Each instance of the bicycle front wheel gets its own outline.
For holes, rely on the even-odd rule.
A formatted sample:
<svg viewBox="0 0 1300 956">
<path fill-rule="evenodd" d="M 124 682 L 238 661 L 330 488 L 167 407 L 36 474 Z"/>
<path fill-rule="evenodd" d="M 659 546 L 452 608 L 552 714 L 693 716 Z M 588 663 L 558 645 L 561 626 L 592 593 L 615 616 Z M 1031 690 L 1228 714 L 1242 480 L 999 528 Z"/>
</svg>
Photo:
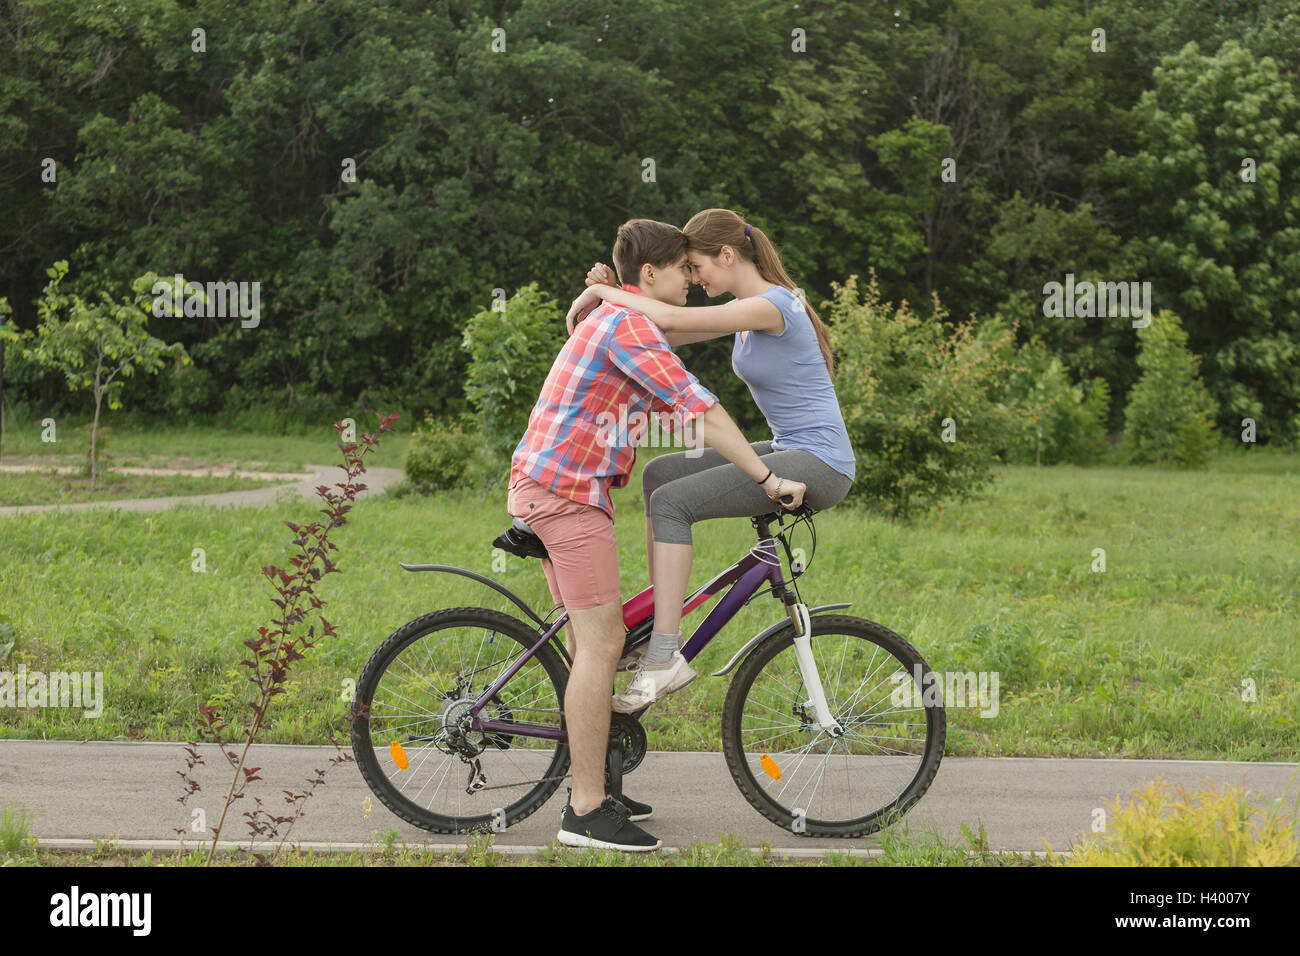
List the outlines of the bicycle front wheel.
<svg viewBox="0 0 1300 956">
<path fill-rule="evenodd" d="M 796 834 L 825 837 L 855 837 L 874 832 L 899 818 L 925 793 L 938 770 L 944 747 L 946 720 L 941 700 L 928 700 L 922 692 L 929 669 L 919 653 L 899 635 L 869 620 L 841 615 L 819 615 L 811 618 L 811 647 L 830 712 L 845 733 L 833 739 L 817 723 L 795 654 L 792 623 L 758 646 L 740 666 L 726 697 L 722 725 L 724 755 L 733 778 L 749 802 L 764 816 Z"/>
<path fill-rule="evenodd" d="M 374 653 L 358 678 L 351 719 L 351 739 L 359 769 L 370 788 L 397 817 L 436 834 L 502 830 L 536 811 L 558 787 L 570 763 L 567 742 L 555 739 L 473 729 L 469 708 L 541 635 L 517 619 L 490 609 L 459 607 L 424 615 L 396 630 Z M 500 688 L 479 713 L 478 718 L 564 730 L 562 704 L 568 671 L 549 642 Z"/>
</svg>

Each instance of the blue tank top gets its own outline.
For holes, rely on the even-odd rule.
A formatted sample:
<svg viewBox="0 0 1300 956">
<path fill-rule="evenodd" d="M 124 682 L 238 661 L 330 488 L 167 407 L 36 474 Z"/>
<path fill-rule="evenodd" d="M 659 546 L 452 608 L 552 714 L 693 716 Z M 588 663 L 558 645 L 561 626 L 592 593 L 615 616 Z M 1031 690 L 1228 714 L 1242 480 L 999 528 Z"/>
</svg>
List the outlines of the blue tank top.
<svg viewBox="0 0 1300 956">
<path fill-rule="evenodd" d="M 742 342 L 741 333 L 736 333 L 732 356 L 733 371 L 747 384 L 755 401 L 773 433 L 773 450 L 804 449 L 850 479 L 855 477 L 855 460 L 837 398 L 809 315 L 798 297 L 790 290 L 776 284 L 760 295 L 781 309 L 785 329 L 778 335 L 750 329 Z"/>
</svg>

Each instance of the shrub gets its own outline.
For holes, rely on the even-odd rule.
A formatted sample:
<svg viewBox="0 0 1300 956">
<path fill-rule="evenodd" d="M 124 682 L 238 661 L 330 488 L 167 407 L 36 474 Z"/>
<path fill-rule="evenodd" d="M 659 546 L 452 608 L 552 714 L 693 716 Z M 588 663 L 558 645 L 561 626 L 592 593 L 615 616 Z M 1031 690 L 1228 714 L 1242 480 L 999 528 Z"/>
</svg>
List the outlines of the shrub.
<svg viewBox="0 0 1300 956">
<path fill-rule="evenodd" d="M 1025 413 L 1025 427 L 1012 433 L 1010 441 L 1002 450 L 1003 460 L 1024 464 L 1046 465 L 1068 462 L 1081 465 L 1096 462 L 1107 450 L 1105 423 L 1109 408 L 1109 387 L 1103 378 L 1095 378 L 1085 386 L 1072 384 L 1062 362 L 1036 337 L 1020 350 L 1019 356 L 1027 370 L 1013 373 L 1010 378 L 1010 400 Z"/>
<path fill-rule="evenodd" d="M 435 489 L 452 489 L 461 485 L 471 459 L 479 443 L 478 437 L 474 432 L 465 430 L 460 422 L 440 423 L 435 421 L 431 414 L 426 414 L 422 427 L 414 430 L 407 445 L 404 467 L 407 478 L 415 485 Z"/>
<path fill-rule="evenodd" d="M 463 338 L 463 347 L 471 353 L 464 393 L 476 410 L 479 434 L 484 445 L 504 469 L 512 451 L 525 431 L 531 410 L 566 335 L 563 312 L 552 298 L 532 283 L 521 288 L 505 303 L 503 311 L 482 310 L 468 321 Z"/>
<path fill-rule="evenodd" d="M 1083 404 L 1079 407 L 1080 423 L 1070 459 L 1074 465 L 1095 462 L 1109 451 L 1109 442 L 1107 436 L 1107 425 L 1111 404 L 1110 386 L 1104 378 L 1096 376 L 1083 386 L 1084 395 Z"/>
<path fill-rule="evenodd" d="M 1181 467 L 1192 468 L 1204 465 L 1221 440 L 1207 410 L 1198 410 L 1178 424 L 1169 453 L 1170 459 Z"/>
<path fill-rule="evenodd" d="M 1276 866 L 1300 864 L 1300 845 L 1295 836 L 1293 815 L 1281 802 L 1267 807 L 1259 804 L 1256 796 L 1234 786 L 1221 793 L 1217 789 L 1190 791 L 1179 785 L 1173 792 L 1161 778 L 1133 792 L 1129 806 L 1121 808 L 1119 799 L 1112 801 L 1105 832 L 1074 848 L 1072 858 L 1067 860 L 1048 851 L 1048 862 L 1059 865 L 1088 866 Z"/>
<path fill-rule="evenodd" d="M 166 410 L 183 419 L 189 419 L 197 415 L 208 415 L 216 411 L 217 402 L 221 391 L 210 371 L 193 364 L 185 364 L 178 361 L 166 371 L 163 396 Z"/>
<path fill-rule="evenodd" d="M 904 301 L 895 307 L 880 300 L 874 273 L 861 300 L 854 275 L 842 286 L 837 283 L 828 318 L 838 359 L 836 389 L 859 468 L 851 495 L 879 503 L 894 516 L 906 519 L 912 512 L 926 510 L 946 497 L 967 498 L 990 479 L 998 448 L 1005 445 L 1026 416 L 1007 399 L 1008 374 L 1014 368 L 1014 331 L 995 319 L 972 332 L 972 323 L 964 324 L 948 334 L 942 320 L 946 313 L 935 298 L 935 316 L 923 320 Z"/>
</svg>

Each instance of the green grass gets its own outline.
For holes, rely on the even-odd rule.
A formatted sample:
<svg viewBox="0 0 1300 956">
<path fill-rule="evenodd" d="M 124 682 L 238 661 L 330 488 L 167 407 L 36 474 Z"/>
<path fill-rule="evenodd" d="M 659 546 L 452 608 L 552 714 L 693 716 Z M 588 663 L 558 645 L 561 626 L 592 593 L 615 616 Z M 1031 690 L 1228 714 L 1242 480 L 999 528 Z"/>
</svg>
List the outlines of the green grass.
<svg viewBox="0 0 1300 956">
<path fill-rule="evenodd" d="M 377 419 L 355 410 L 341 409 L 337 419 L 326 420 L 311 434 L 272 434 L 240 428 L 179 427 L 156 423 L 136 424 L 114 416 L 106 447 L 116 465 L 154 466 L 158 455 L 170 461 L 221 462 L 245 470 L 297 471 L 307 464 L 342 462 L 332 421 L 353 417 L 358 440 L 363 432 L 377 430 Z M 55 443 L 43 442 L 39 422 L 8 422 L 4 438 L 3 460 L 69 456 L 88 461 L 90 444 L 84 421 L 59 421 Z M 409 432 L 403 431 L 384 435 L 380 446 L 367 456 L 367 464 L 401 467 Z M 411 423 L 406 418 L 398 424 L 406 428 Z"/>
<path fill-rule="evenodd" d="M 122 474 L 111 470 L 112 465 L 122 462 L 101 463 L 98 487 L 92 490 L 92 480 L 89 474 L 71 473 L 63 474 L 53 471 L 16 472 L 0 471 L 0 507 L 108 501 L 136 498 L 201 495 L 243 490 L 285 484 L 286 480 L 266 480 L 216 474 L 210 476 Z M 169 467 L 155 462 L 152 467 Z"/>
<path fill-rule="evenodd" d="M 32 843 L 27 831 L 31 820 L 25 808 L 6 803 L 0 811 L 0 857 L 7 859 L 13 857 L 20 857 L 32 853 Z"/>
<path fill-rule="evenodd" d="M 910 639 L 935 669 L 1000 673 L 998 716 L 950 707 L 947 753 L 957 755 L 1042 755 L 1294 760 L 1300 745 L 1300 459 L 1252 447 L 1201 472 L 1112 467 L 1004 468 L 990 493 L 905 527 L 846 504 L 818 518 L 819 550 L 802 582 L 807 603 L 853 602 L 847 613 L 874 619 Z M 105 671 L 106 704 L 98 720 L 71 709 L 0 709 L 0 734 L 11 737 L 176 740 L 194 736 L 198 703 L 231 697 L 246 684 L 243 642 L 274 615 L 273 590 L 258 571 L 267 564 L 287 565 L 293 550 L 283 520 L 315 521 L 320 502 L 306 501 L 232 512 L 192 506 L 159 513 L 41 513 L 0 519 L 0 618 L 9 617 L 17 640 L 4 668 Z M 267 742 L 319 743 L 346 728 L 341 690 L 383 638 L 409 619 L 437 608 L 467 603 L 512 610 L 504 598 L 467 580 L 401 571 L 397 561 L 451 563 L 496 577 L 545 610 L 550 604 L 539 564 L 511 558 L 495 571 L 490 541 L 507 523 L 504 487 L 490 495 L 390 496 L 360 501 L 332 537 L 343 574 L 326 576 L 316 588 L 338 636 L 319 644 L 292 672 L 289 693 L 277 700 Z M 702 677 L 644 715 L 652 750 L 718 750 L 726 680 L 707 677 L 757 630 L 782 616 L 775 601 L 759 597 L 708 647 L 694 666 Z M 270 437 L 206 431 L 118 433 L 114 453 L 183 455 L 278 467 L 341 461 L 328 424 L 319 436 Z M 638 473 L 629 488 L 615 493 L 624 596 L 646 585 Z M 733 561 L 753 543 L 748 521 L 697 524 L 694 584 Z M 385 435 L 377 463 L 401 465 L 396 443 Z M 206 552 L 207 573 L 190 570 L 195 547 Z M 1091 571 L 1095 548 L 1105 550 L 1106 572 Z M 1255 701 L 1242 700 L 1247 681 L 1253 682 Z"/>
<path fill-rule="evenodd" d="M 1046 865 L 1033 854 L 999 854 L 988 849 L 981 830 L 977 837 L 964 827 L 965 844 L 946 844 L 932 831 L 922 838 L 913 837 L 908 830 L 889 831 L 880 854 L 865 857 L 831 849 L 816 857 L 779 855 L 766 842 L 755 851 L 733 834 L 722 832 L 716 842 L 697 842 L 683 848 L 642 853 L 569 848 L 554 841 L 533 857 L 497 852 L 492 834 L 470 836 L 464 848 L 432 848 L 428 846 L 407 846 L 393 829 L 362 850 L 317 853 L 314 849 L 287 847 L 282 851 L 260 850 L 270 864 L 288 867 L 336 866 L 545 867 L 633 866 L 646 867 L 749 866 L 753 867 L 942 865 L 961 866 L 1027 866 Z M 6 858 L 6 865 L 35 866 L 203 866 L 207 850 L 198 848 L 167 851 L 131 851 L 114 846 L 112 840 L 97 841 L 94 851 L 53 850 L 27 845 L 20 853 Z M 214 855 L 213 865 L 226 867 L 251 865 L 243 849 Z"/>
</svg>

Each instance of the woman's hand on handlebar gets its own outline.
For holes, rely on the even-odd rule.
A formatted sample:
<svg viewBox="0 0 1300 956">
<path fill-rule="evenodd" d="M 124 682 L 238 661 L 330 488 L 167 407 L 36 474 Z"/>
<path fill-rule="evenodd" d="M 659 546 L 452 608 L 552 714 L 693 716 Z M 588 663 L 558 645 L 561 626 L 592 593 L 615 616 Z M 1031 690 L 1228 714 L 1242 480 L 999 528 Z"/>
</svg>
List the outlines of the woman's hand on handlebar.
<svg viewBox="0 0 1300 956">
<path fill-rule="evenodd" d="M 788 479 L 781 478 L 773 474 L 763 484 L 764 491 L 774 500 L 787 510 L 794 510 L 802 504 L 807 487 L 804 483 Z"/>
</svg>

